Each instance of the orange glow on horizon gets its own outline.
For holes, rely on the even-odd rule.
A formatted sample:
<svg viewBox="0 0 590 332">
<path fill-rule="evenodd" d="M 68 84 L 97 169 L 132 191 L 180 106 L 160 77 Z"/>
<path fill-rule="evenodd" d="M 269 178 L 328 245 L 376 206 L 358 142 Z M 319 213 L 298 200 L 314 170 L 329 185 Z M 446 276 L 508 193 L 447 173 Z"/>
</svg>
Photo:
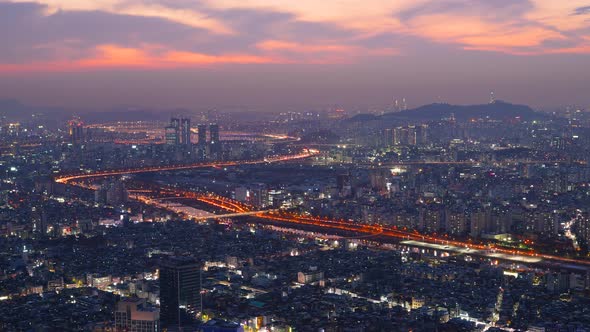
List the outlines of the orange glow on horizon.
<svg viewBox="0 0 590 332">
<path fill-rule="evenodd" d="M 361 5 L 355 0 L 322 1 L 312 0 L 283 1 L 279 0 L 206 0 L 179 4 L 163 1 L 85 0 L 10 0 L 7 4 L 28 4 L 35 8 L 24 18 L 26 26 L 33 25 L 38 29 L 59 26 L 67 15 L 99 15 L 106 25 L 113 19 L 133 22 L 128 30 L 124 24 L 120 32 L 123 38 L 107 33 L 97 39 L 99 32 L 90 30 L 76 34 L 76 21 L 38 39 L 23 37 L 24 46 L 16 42 L 16 54 L 29 52 L 33 55 L 28 62 L 18 62 L 20 57 L 13 56 L 0 61 L 0 73 L 64 72 L 109 69 L 161 69 L 188 68 L 232 64 L 346 64 L 359 63 L 369 57 L 390 57 L 402 54 L 410 54 L 414 47 L 424 42 L 451 46 L 466 51 L 485 51 L 525 56 L 551 54 L 590 54 L 589 14 L 582 10 L 589 5 L 587 0 L 531 0 L 525 5 L 517 1 L 464 3 L 456 6 L 444 6 L 434 0 L 365 0 Z M 142 34 L 146 25 L 154 23 L 161 24 L 171 36 L 146 37 Z M 227 44 L 238 48 L 226 52 Z M 202 51 L 201 45 L 206 45 L 208 51 Z M 257 26 L 263 30 L 250 29 Z M 23 28 L 15 24 L 14 29 Z"/>
<path fill-rule="evenodd" d="M 117 68 L 136 69 L 165 69 L 185 67 L 201 67 L 218 64 L 251 64 L 274 63 L 287 63 L 288 60 L 263 56 L 244 54 L 233 54 L 213 55 L 198 53 L 175 51 L 162 51 L 161 47 L 148 46 L 143 49 L 130 48 L 113 45 L 101 45 L 96 48 L 96 53 L 94 57 L 78 60 L 62 60 L 50 62 L 38 62 L 22 64 L 0 64 L 0 72 L 41 72 L 76 71 L 99 69 Z"/>
</svg>

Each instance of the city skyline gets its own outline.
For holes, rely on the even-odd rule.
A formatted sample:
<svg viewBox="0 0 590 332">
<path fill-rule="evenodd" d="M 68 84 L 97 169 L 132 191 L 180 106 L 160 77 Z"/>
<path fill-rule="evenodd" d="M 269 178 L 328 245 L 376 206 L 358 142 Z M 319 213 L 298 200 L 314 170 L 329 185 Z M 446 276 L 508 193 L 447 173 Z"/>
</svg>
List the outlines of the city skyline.
<svg viewBox="0 0 590 332">
<path fill-rule="evenodd" d="M 90 1 L 40 0 L 36 1 L 0 1 L 3 40 L 0 64 L 0 98 L 15 98 L 31 104 L 83 108 L 107 108 L 116 105 L 135 105 L 145 107 L 210 107 L 241 106 L 265 110 L 274 110 L 341 105 L 345 107 L 379 107 L 392 104 L 395 98 L 406 98 L 410 107 L 440 101 L 461 104 L 474 104 L 487 101 L 490 91 L 495 91 L 497 98 L 536 107 L 553 107 L 572 104 L 587 106 L 589 102 L 584 87 L 590 83 L 590 75 L 583 68 L 590 67 L 590 8 L 585 1 L 554 2 L 546 0 L 524 1 L 372 1 L 360 7 L 353 1 L 316 3 L 312 1 L 285 2 L 281 1 Z"/>
<path fill-rule="evenodd" d="M 33 0 L 0 0 L 0 165 L 0 331 L 181 332 L 375 332 L 590 331 L 590 95 L 590 0 Z"/>
</svg>

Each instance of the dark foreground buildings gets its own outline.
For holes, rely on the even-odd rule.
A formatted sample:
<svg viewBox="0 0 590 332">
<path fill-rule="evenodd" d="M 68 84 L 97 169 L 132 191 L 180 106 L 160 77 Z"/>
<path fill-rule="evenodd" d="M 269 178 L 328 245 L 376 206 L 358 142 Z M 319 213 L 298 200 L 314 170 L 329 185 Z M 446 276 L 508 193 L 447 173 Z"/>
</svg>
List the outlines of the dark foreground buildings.
<svg viewBox="0 0 590 332">
<path fill-rule="evenodd" d="M 176 257 L 162 262 L 159 274 L 160 290 L 160 314 L 162 326 L 167 327 L 188 325 L 192 323 L 200 307 L 200 270 L 201 266 L 195 259 L 186 257 Z"/>
</svg>

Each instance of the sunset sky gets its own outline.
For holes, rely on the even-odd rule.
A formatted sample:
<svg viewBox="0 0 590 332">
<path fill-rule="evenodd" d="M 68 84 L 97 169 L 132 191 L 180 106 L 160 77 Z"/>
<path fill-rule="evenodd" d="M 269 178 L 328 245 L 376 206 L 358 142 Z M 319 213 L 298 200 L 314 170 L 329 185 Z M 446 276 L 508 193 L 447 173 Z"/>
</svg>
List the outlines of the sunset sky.
<svg viewBox="0 0 590 332">
<path fill-rule="evenodd" d="M 97 108 L 123 104 L 156 107 L 212 107 L 243 106 L 268 109 L 316 107 L 339 105 L 347 107 L 386 105 L 396 98 L 406 97 L 411 105 L 440 101 L 459 103 L 485 102 L 492 89 L 500 99 L 541 107 L 574 104 L 590 107 L 590 0 L 276 0 L 68 0 L 0 1 L 0 98 L 14 98 L 33 104 Z"/>
</svg>

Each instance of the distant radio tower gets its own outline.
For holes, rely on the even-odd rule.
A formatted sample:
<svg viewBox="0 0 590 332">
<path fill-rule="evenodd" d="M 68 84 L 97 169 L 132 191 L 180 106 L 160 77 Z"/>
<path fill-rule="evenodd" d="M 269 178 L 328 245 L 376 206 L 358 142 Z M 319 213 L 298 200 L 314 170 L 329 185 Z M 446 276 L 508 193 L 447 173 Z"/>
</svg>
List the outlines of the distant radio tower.
<svg viewBox="0 0 590 332">
<path fill-rule="evenodd" d="M 491 104 L 495 103 L 496 99 L 495 101 L 495 96 L 493 90 L 490 94 L 490 99 L 489 103 Z"/>
</svg>

